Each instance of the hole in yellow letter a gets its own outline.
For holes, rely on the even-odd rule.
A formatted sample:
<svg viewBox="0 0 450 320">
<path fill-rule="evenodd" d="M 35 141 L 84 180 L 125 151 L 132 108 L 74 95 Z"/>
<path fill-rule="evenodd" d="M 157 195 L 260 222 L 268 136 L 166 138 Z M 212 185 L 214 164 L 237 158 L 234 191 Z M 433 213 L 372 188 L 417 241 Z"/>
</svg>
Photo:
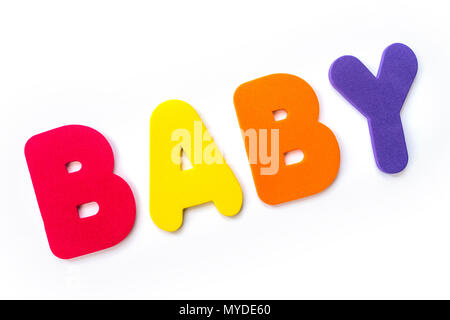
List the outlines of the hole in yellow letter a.
<svg viewBox="0 0 450 320">
<path fill-rule="evenodd" d="M 170 100 L 161 104 L 153 111 L 150 121 L 150 214 L 155 224 L 160 228 L 167 231 L 174 231 L 180 228 L 183 222 L 183 210 L 193 206 L 212 201 L 220 213 L 226 216 L 232 216 L 238 213 L 241 209 L 243 197 L 241 188 L 238 181 L 229 167 L 225 162 L 221 153 L 206 129 L 202 121 L 194 108 L 185 102 L 178 100 Z M 188 170 L 182 170 L 181 149 L 185 154 L 193 167 Z"/>
</svg>

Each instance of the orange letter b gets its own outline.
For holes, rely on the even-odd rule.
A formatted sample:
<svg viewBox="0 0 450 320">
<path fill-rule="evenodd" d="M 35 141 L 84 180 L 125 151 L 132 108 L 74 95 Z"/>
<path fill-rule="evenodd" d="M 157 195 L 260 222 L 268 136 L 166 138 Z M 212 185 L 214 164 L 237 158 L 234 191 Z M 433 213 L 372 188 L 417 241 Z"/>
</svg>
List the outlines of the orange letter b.
<svg viewBox="0 0 450 320">
<path fill-rule="evenodd" d="M 236 91 L 234 97 L 234 103 L 240 126 L 243 131 L 245 144 L 256 189 L 261 200 L 268 204 L 274 205 L 308 196 L 321 192 L 331 184 L 338 173 L 340 162 L 340 154 L 338 142 L 330 129 L 318 121 L 319 111 L 319 103 L 314 91 L 308 83 L 298 77 L 287 74 L 274 74 L 242 84 Z M 287 164 L 285 160 L 286 155 L 299 150 L 305 155 L 301 161 L 293 164 Z M 274 115 L 279 111 L 284 112 L 285 118 L 279 121 Z"/>
</svg>

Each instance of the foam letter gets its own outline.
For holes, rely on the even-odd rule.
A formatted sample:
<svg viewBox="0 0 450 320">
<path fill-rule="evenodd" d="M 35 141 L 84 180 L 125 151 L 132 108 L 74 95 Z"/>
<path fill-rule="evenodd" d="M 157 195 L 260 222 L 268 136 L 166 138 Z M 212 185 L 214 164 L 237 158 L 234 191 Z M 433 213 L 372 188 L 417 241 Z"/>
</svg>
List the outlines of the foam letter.
<svg viewBox="0 0 450 320">
<path fill-rule="evenodd" d="M 150 122 L 150 214 L 155 224 L 160 228 L 167 231 L 175 231 L 181 227 L 183 220 L 183 209 L 208 202 L 213 201 L 219 212 L 226 216 L 232 216 L 238 213 L 242 205 L 242 190 L 232 171 L 225 162 L 220 152 L 194 108 L 185 102 L 177 100 L 170 100 L 161 104 L 153 111 Z M 191 169 L 181 170 L 181 152 L 185 153 L 192 165 Z"/>
<path fill-rule="evenodd" d="M 77 125 L 70 125 L 54 129 L 31 137 L 25 145 L 25 154 L 29 170 L 51 250 L 59 258 L 68 259 L 94 252 L 114 246 L 124 239 L 131 231 L 135 218 L 135 202 L 131 189 L 123 179 L 113 173 L 114 159 L 112 150 L 106 139 L 98 132 L 91 128 Z M 97 202 L 99 207 L 98 213 L 90 217 L 80 218 L 78 207 L 88 202 Z M 68 173 L 66 165 L 75 161 L 81 162 L 81 170 L 74 172 Z"/>
<path fill-rule="evenodd" d="M 340 161 L 339 145 L 332 131 L 318 121 L 319 111 L 319 103 L 314 91 L 308 83 L 298 77 L 287 74 L 274 74 L 242 84 L 236 91 L 234 97 L 234 102 L 240 126 L 244 133 L 244 140 L 257 192 L 261 200 L 268 204 L 273 205 L 297 199 L 321 192 L 333 182 L 339 169 Z M 276 154 L 279 168 L 267 171 L 268 164 L 265 155 L 267 151 L 267 133 L 270 129 L 271 135 L 271 155 Z M 283 158 L 285 154 L 300 149 L 304 156 L 303 160 L 294 164 L 287 164 Z M 254 139 L 245 139 L 251 133 L 257 132 L 259 140 L 259 156 L 255 153 Z M 283 110 L 287 115 L 285 119 L 276 121 L 274 117 L 275 111 Z M 279 144 L 273 143 L 273 137 L 279 133 Z"/>
<path fill-rule="evenodd" d="M 383 54 L 378 72 L 377 78 L 356 58 L 352 56 L 344 56 L 336 60 L 330 68 L 329 77 L 332 85 L 357 109 L 367 118 L 372 142 L 372 146 L 376 162 L 380 170 L 387 173 L 396 173 L 401 171 L 406 167 L 408 160 L 408 154 L 400 116 L 400 112 L 417 72 L 418 66 L 416 57 L 413 51 L 405 45 L 397 43 L 386 48 Z"/>
</svg>

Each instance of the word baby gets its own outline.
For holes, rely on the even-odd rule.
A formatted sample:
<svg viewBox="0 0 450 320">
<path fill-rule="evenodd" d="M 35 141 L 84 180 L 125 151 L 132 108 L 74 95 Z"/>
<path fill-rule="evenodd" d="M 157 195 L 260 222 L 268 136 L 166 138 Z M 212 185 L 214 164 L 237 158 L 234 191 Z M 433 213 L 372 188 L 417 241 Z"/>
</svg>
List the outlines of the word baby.
<svg viewBox="0 0 450 320">
<path fill-rule="evenodd" d="M 135 200 L 131 188 L 123 179 L 113 173 L 114 159 L 111 147 L 102 134 L 91 128 L 79 125 L 68 125 L 35 135 L 26 142 L 25 154 L 30 174 L 51 250 L 59 258 L 68 259 L 105 249 L 114 246 L 126 237 L 134 225 L 136 210 Z M 235 92 L 234 103 L 258 196 L 267 204 L 274 205 L 319 193 L 329 186 L 336 178 L 340 165 L 340 151 L 336 137 L 330 129 L 318 121 L 319 103 L 314 91 L 305 80 L 290 74 L 274 74 L 242 84 Z M 151 114 L 150 125 L 150 216 L 159 228 L 170 232 L 179 229 L 183 222 L 183 209 L 212 201 L 220 213 L 226 216 L 236 215 L 241 209 L 243 196 L 240 184 L 194 108 L 185 102 L 171 99 L 159 105 Z M 335 62 L 330 71 L 330 78 L 334 86 L 354 105 L 368 117 L 377 164 L 383 171 L 391 173 L 397 172 L 406 166 L 407 156 L 399 113 L 415 74 L 417 63 L 411 49 L 396 43 L 385 50 L 378 78 L 373 77 L 356 58 L 342 57 Z M 80 208 L 91 201 L 98 204 L 98 213 L 88 217 L 81 217 Z M 303 159 L 294 163 L 288 162 L 288 156 L 296 152 L 303 153 Z M 189 158 L 192 168 L 183 171 L 182 156 Z M 82 164 L 80 170 L 73 171 L 70 166 L 75 162 Z M 367 92 L 371 98 L 361 96 L 361 92 Z M 376 100 L 381 106 L 374 106 Z"/>
</svg>

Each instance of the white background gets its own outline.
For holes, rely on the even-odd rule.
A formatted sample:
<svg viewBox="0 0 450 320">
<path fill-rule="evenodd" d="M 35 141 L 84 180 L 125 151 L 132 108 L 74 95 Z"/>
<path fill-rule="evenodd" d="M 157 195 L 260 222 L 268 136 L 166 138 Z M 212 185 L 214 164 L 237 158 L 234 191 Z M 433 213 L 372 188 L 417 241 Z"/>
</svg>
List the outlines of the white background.
<svg viewBox="0 0 450 320">
<path fill-rule="evenodd" d="M 1 1 L 0 8 L 0 188 L 2 208 L 0 214 L 0 298 L 380 298 L 450 298 L 449 126 L 450 23 L 448 1 L 191 1 Z M 137 215 L 134 229 L 123 242 L 108 250 L 68 261 L 58 259 L 50 252 L 23 153 L 24 144 L 30 136 L 67 124 L 84 124 L 99 130 L 112 144 L 116 159 L 116 173 L 128 181 L 136 197 Z M 240 84 L 264 75 L 281 72 L 295 74 L 308 81 L 317 93 L 321 107 L 320 120 L 334 131 L 341 148 L 341 168 L 336 181 L 325 191 L 315 196 L 274 207 L 264 204 L 257 198 L 232 101 L 234 91 Z M 174 98 L 185 100 L 196 108 L 239 180 L 244 192 L 244 207 L 236 218 L 222 217 L 212 204 L 187 210 L 182 230 L 170 234 L 157 228 L 149 217 L 149 161 L 149 119 L 153 109 L 161 102 Z M 394 42 L 404 42 L 416 52 L 420 69 L 402 112 L 402 116 L 410 160 L 404 172 L 394 176 L 382 173 L 375 165 L 366 120 L 332 88 L 328 79 L 328 68 L 334 60 L 344 54 L 356 55 L 376 74 L 383 49 Z"/>
</svg>

